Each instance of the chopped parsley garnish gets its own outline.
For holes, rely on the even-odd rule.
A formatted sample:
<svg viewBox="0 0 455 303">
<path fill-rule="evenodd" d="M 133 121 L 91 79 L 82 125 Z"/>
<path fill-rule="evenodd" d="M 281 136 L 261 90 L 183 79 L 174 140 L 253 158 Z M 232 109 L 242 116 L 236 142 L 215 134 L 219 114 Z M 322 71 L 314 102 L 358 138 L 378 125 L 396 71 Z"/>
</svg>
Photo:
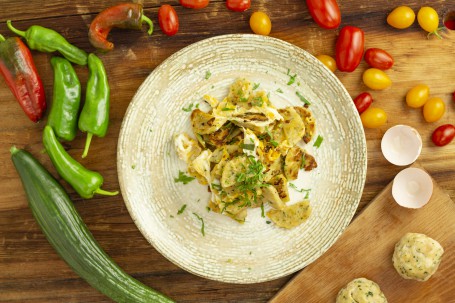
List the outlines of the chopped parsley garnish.
<svg viewBox="0 0 455 303">
<path fill-rule="evenodd" d="M 262 107 L 262 106 L 264 102 L 262 98 L 263 97 L 256 97 L 252 99 L 252 105 L 255 106 Z"/>
<path fill-rule="evenodd" d="M 201 226 L 201 232 L 204 237 L 205 235 L 205 226 L 203 218 L 202 218 L 197 214 L 193 212 L 193 215 L 197 217 L 196 218 L 200 221 L 201 221 L 202 225 Z"/>
<path fill-rule="evenodd" d="M 253 88 L 251 89 L 256 90 L 260 85 L 260 83 L 254 83 L 253 86 Z"/>
<path fill-rule="evenodd" d="M 319 148 L 321 144 L 323 141 L 323 137 L 319 135 L 318 136 L 316 140 L 313 145 L 314 147 Z"/>
<path fill-rule="evenodd" d="M 259 139 L 263 140 L 267 136 L 269 137 L 270 141 L 271 144 L 275 147 L 277 147 L 279 145 L 277 141 L 274 140 L 272 135 L 268 128 L 266 126 L 265 131 L 266 133 L 259 136 Z"/>
<path fill-rule="evenodd" d="M 197 110 L 199 107 L 199 103 L 197 103 L 195 107 Z"/>
<path fill-rule="evenodd" d="M 130 167 L 134 170 L 136 168 L 136 164 L 134 164 Z"/>
<path fill-rule="evenodd" d="M 307 105 L 311 105 L 311 104 L 300 92 L 296 91 L 296 95 L 300 98 L 300 100 L 306 104 Z"/>
<path fill-rule="evenodd" d="M 283 90 L 280 88 L 279 87 L 276 91 L 279 93 L 283 93 Z"/>
<path fill-rule="evenodd" d="M 366 292 L 366 297 L 370 297 L 369 296 L 373 297 L 373 293 L 370 291 L 369 290 L 367 294 Z"/>
<path fill-rule="evenodd" d="M 170 218 L 174 218 L 174 216 L 172 215 L 170 215 Z"/>
<path fill-rule="evenodd" d="M 184 108 L 186 107 L 184 107 L 181 109 L 186 112 L 190 112 L 192 109 L 194 105 L 192 102 L 189 106 L 188 104 L 188 107 Z"/>
<path fill-rule="evenodd" d="M 306 189 L 300 188 L 302 189 L 297 188 L 297 186 L 295 184 L 291 183 L 289 183 L 289 186 L 295 190 L 301 193 L 305 193 L 305 195 L 304 199 L 308 199 L 309 198 L 309 194 L 311 190 L 312 189 Z"/>
<path fill-rule="evenodd" d="M 266 221 L 266 224 L 271 224 L 271 221 Z"/>
<path fill-rule="evenodd" d="M 221 191 L 222 189 L 221 185 L 219 185 L 221 184 L 211 183 L 212 188 L 217 189 L 215 190 Z"/>
<path fill-rule="evenodd" d="M 242 206 L 251 206 L 251 195 L 254 202 L 257 203 L 257 188 L 270 186 L 268 184 L 263 182 L 264 177 L 263 172 L 264 168 L 263 164 L 252 156 L 247 157 L 249 163 L 246 167 L 245 172 L 240 173 L 236 175 L 237 187 L 242 194 L 241 198 L 243 202 Z"/>
<path fill-rule="evenodd" d="M 210 210 L 212 209 L 208 206 L 206 206 L 207 213 L 208 212 L 212 211 Z"/>
<path fill-rule="evenodd" d="M 208 80 L 211 76 L 212 75 L 210 71 L 208 70 L 207 70 L 205 75 L 205 79 Z"/>
<path fill-rule="evenodd" d="M 251 150 L 249 151 L 254 151 L 255 147 L 255 144 L 241 144 L 242 149 Z"/>
<path fill-rule="evenodd" d="M 290 77 L 288 82 L 287 85 L 291 85 L 295 82 L 297 74 L 293 75 L 293 76 L 288 74 L 289 76 Z"/>
<path fill-rule="evenodd" d="M 264 203 L 261 203 L 261 217 L 265 218 L 263 217 L 265 217 L 264 210 Z M 251 255 L 251 252 L 250 253 Z"/>
<path fill-rule="evenodd" d="M 187 206 L 185 203 L 179 210 L 178 209 L 177 215 L 179 215 L 183 213 Z"/>
<path fill-rule="evenodd" d="M 235 110 L 235 108 L 231 108 L 225 107 L 220 110 L 225 111 L 231 111 Z"/>
<path fill-rule="evenodd" d="M 287 71 L 287 75 L 290 75 L 290 69 L 288 67 Z"/>
<path fill-rule="evenodd" d="M 179 171 L 179 174 L 177 178 L 174 178 L 174 182 L 176 183 L 180 182 L 184 184 L 185 185 L 189 183 L 190 182 L 196 178 L 188 176 L 184 173 L 185 172 Z"/>
<path fill-rule="evenodd" d="M 302 155 L 302 160 L 300 168 L 304 168 L 306 164 L 306 157 L 304 152 Z"/>
</svg>

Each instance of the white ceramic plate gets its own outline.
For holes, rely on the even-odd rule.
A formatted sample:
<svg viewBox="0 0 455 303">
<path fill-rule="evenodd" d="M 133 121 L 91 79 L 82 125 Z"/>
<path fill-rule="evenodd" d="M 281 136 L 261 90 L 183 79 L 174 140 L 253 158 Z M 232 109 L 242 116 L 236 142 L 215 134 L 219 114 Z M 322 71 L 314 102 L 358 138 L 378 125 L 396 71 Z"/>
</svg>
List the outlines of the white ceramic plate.
<svg viewBox="0 0 455 303">
<path fill-rule="evenodd" d="M 233 283 L 257 283 L 282 277 L 298 271 L 317 259 L 334 243 L 352 219 L 362 194 L 366 173 L 366 142 L 360 120 L 351 98 L 337 78 L 315 58 L 300 48 L 277 39 L 255 35 L 226 35 L 207 39 L 191 45 L 174 54 L 153 71 L 140 87 L 128 108 L 121 130 L 118 147 L 118 171 L 122 194 L 130 214 L 143 235 L 158 251 L 175 264 L 192 273 L 206 278 Z M 177 157 L 173 143 L 174 134 L 185 131 L 191 134 L 189 114 L 181 109 L 193 103 L 199 103 L 202 109 L 206 108 L 201 98 L 205 93 L 221 98 L 227 94 L 228 88 L 237 77 L 244 77 L 255 83 L 260 83 L 260 89 L 270 92 L 271 101 L 278 108 L 290 105 L 304 105 L 295 92 L 297 91 L 312 102 L 311 109 L 316 119 L 318 133 L 305 148 L 316 157 L 319 167 L 311 172 L 301 172 L 295 183 L 299 188 L 312 188 L 310 197 L 313 213 L 307 222 L 289 231 L 266 223 L 267 219 L 261 217 L 261 209 L 249 210 L 246 222 L 242 225 L 225 216 L 207 211 L 206 207 L 210 196 L 206 188 L 195 180 L 186 185 L 173 182 L 179 171 L 186 171 L 186 164 Z M 291 203 L 303 199 L 304 194 L 290 189 Z M 318 134 L 324 139 L 319 149 L 312 147 Z M 201 232 L 201 222 L 193 213 L 203 218 L 205 225 L 205 237 Z M 293 85 L 287 85 L 291 75 L 296 75 Z M 181 215 L 176 214 L 184 204 L 188 205 Z"/>
</svg>

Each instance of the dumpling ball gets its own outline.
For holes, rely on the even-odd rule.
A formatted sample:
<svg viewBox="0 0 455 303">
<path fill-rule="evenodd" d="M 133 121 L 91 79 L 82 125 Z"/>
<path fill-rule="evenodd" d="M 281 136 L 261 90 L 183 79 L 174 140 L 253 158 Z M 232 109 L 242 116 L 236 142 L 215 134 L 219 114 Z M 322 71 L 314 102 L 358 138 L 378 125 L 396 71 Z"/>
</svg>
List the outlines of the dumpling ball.
<svg viewBox="0 0 455 303">
<path fill-rule="evenodd" d="M 374 282 L 365 278 L 357 278 L 348 283 L 345 287 L 340 290 L 338 294 L 336 299 L 336 303 L 387 303 L 387 300 L 377 283 Z"/>
<path fill-rule="evenodd" d="M 444 252 L 443 247 L 435 240 L 423 234 L 417 233 L 406 233 L 395 246 L 394 254 L 392 259 L 394 267 L 401 276 L 406 279 L 412 279 L 420 281 L 427 281 L 437 270 Z"/>
</svg>

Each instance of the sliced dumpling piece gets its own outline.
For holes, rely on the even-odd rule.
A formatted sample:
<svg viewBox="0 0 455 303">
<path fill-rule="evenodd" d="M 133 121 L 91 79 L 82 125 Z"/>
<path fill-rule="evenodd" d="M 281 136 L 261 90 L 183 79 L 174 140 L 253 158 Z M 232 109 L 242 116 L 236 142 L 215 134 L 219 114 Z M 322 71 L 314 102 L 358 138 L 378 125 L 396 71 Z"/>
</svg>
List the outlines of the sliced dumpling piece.
<svg viewBox="0 0 455 303">
<path fill-rule="evenodd" d="M 336 299 L 336 303 L 350 303 L 354 302 L 361 303 L 387 303 L 387 300 L 385 296 L 378 285 L 374 282 L 365 278 L 357 278 L 348 283 L 345 287 L 340 290 L 338 294 Z"/>
<path fill-rule="evenodd" d="M 281 199 L 278 192 L 275 187 L 271 186 L 267 186 L 262 189 L 262 203 L 270 202 L 271 206 L 278 210 L 284 209 L 285 208 L 285 204 L 284 203 Z"/>
<path fill-rule="evenodd" d="M 305 200 L 292 205 L 287 206 L 280 210 L 274 209 L 268 211 L 267 215 L 277 226 L 288 229 L 298 226 L 307 220 L 311 214 L 311 207 L 309 201 Z"/>
<path fill-rule="evenodd" d="M 435 240 L 423 234 L 417 233 L 406 233 L 396 245 L 395 248 L 392 260 L 394 267 L 401 276 L 406 279 L 412 279 L 420 281 L 427 281 L 437 270 L 444 252 L 443 247 Z"/>
<path fill-rule="evenodd" d="M 295 180 L 298 178 L 298 174 L 301 167 L 304 153 L 302 149 L 297 146 L 293 146 L 295 147 L 290 148 L 285 158 L 284 169 L 284 173 L 287 179 L 291 181 L 291 180 Z"/>
<path fill-rule="evenodd" d="M 209 113 L 204 112 L 199 109 L 192 110 L 191 117 L 190 117 L 194 133 L 202 135 L 206 134 L 210 134 L 220 129 L 227 120 L 223 117 L 216 117 Z"/>
<path fill-rule="evenodd" d="M 180 159 L 188 163 L 193 160 L 200 154 L 202 150 L 198 144 L 198 142 L 185 133 L 183 133 L 175 135 L 174 139 L 174 143 L 176 148 L 177 153 Z"/>
<path fill-rule="evenodd" d="M 300 116 L 293 107 L 287 107 L 278 111 L 282 116 L 284 120 L 276 125 L 279 125 L 283 133 L 286 144 L 283 146 L 292 147 L 295 145 L 301 140 L 305 133 L 305 126 Z"/>
<path fill-rule="evenodd" d="M 315 120 L 310 110 L 304 107 L 294 107 L 294 108 L 301 118 L 304 123 L 305 127 L 305 132 L 302 139 L 306 143 L 310 142 L 315 132 L 316 124 L 315 125 Z"/>
<path fill-rule="evenodd" d="M 209 184 L 211 180 L 210 169 L 210 160 L 212 152 L 209 150 L 205 150 L 188 165 L 188 171 L 192 176 L 196 177 L 201 184 L 205 185 Z"/>
<path fill-rule="evenodd" d="M 239 156 L 241 157 L 236 157 L 228 161 L 225 165 L 222 172 L 221 179 L 221 185 L 223 188 L 227 188 L 233 186 L 237 183 L 237 177 L 240 173 L 244 172 L 247 165 L 247 158 L 244 156 Z"/>
<path fill-rule="evenodd" d="M 314 157 L 306 152 L 307 151 L 303 150 L 303 158 L 302 156 L 303 161 L 302 166 L 305 171 L 310 171 L 316 168 L 317 168 L 317 163 Z"/>
<path fill-rule="evenodd" d="M 278 194 L 280 198 L 283 202 L 287 202 L 290 200 L 288 188 L 287 184 L 287 180 L 284 175 L 280 174 L 271 179 L 269 182 L 276 189 Z"/>
</svg>

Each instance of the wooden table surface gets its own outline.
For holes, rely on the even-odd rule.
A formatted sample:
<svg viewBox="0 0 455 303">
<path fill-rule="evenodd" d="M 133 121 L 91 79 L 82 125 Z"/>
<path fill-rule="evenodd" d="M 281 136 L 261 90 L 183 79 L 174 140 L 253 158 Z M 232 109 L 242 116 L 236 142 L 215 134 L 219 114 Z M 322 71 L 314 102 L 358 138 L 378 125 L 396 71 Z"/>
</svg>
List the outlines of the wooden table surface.
<svg viewBox="0 0 455 303">
<path fill-rule="evenodd" d="M 388 72 L 393 82 L 392 88 L 379 92 L 372 92 L 375 106 L 383 108 L 388 114 L 388 124 L 378 129 L 366 129 L 368 151 L 368 174 L 358 213 L 366 206 L 402 168 L 387 163 L 380 150 L 380 141 L 385 131 L 393 125 L 406 124 L 415 127 L 421 134 L 424 146 L 419 161 L 444 190 L 455 200 L 455 142 L 443 148 L 435 147 L 431 142 L 430 135 L 438 125 L 455 122 L 455 104 L 450 97 L 455 88 L 455 32 L 445 33 L 443 41 L 433 37 L 428 39 L 417 23 L 405 30 L 395 30 L 386 24 L 387 13 L 405 2 L 396 0 L 339 0 L 342 16 L 342 25 L 355 25 L 365 30 L 366 46 L 386 49 L 395 59 L 395 66 Z M 100 55 L 107 69 L 111 90 L 111 114 L 110 127 L 105 139 L 93 139 L 89 157 L 81 161 L 86 167 L 100 172 L 105 178 L 105 188 L 119 188 L 116 167 L 116 147 L 122 120 L 129 103 L 139 86 L 154 68 L 173 53 L 194 42 L 217 35 L 236 33 L 250 33 L 248 21 L 252 11 L 263 10 L 271 17 L 273 27 L 271 36 L 290 42 L 314 54 L 334 54 L 334 46 L 339 30 L 323 30 L 313 22 L 303 0 L 253 1 L 251 9 L 243 13 L 227 11 L 223 0 L 212 0 L 207 8 L 199 10 L 184 9 L 175 1 L 160 1 L 174 5 L 180 20 L 180 32 L 171 38 L 163 35 L 158 26 L 157 15 L 159 1 L 144 1 L 145 13 L 155 21 L 156 28 L 153 36 L 147 36 L 144 31 L 114 30 L 109 38 L 117 45 L 112 52 Z M 49 159 L 42 151 L 41 134 L 46 121 L 34 124 L 24 115 L 4 81 L 0 81 L 0 205 L 0 302 L 112 302 L 81 279 L 61 260 L 47 241 L 32 216 L 20 181 L 10 159 L 9 149 L 12 145 L 29 150 L 56 176 Z M 164 293 L 179 302 L 267 302 L 292 276 L 260 284 L 246 285 L 225 284 L 200 278 L 186 272 L 171 263 L 154 249 L 142 236 L 131 219 L 121 197 L 96 197 L 90 200 L 82 200 L 68 185 L 64 184 L 82 217 L 104 250 L 127 272 L 144 283 Z M 34 24 L 52 28 L 63 34 L 70 42 L 89 52 L 94 51 L 87 39 L 88 25 L 99 11 L 118 2 L 113 0 L 88 1 L 78 0 L 67 1 L 1 0 L 0 33 L 10 37 L 5 21 L 11 19 L 17 28 L 24 29 Z M 405 105 L 404 98 L 407 90 L 419 83 L 425 83 L 430 86 L 432 96 L 440 96 L 446 104 L 446 113 L 440 121 L 426 124 L 420 110 L 410 109 Z M 49 61 L 52 55 L 32 52 L 50 103 L 52 98 L 53 73 Z M 368 89 L 361 83 L 361 75 L 367 65 L 363 62 L 353 74 L 335 72 L 353 97 Z M 453 0 L 439 1 L 404 1 L 416 11 L 421 6 L 430 3 L 441 14 L 455 8 Z M 79 133 L 75 140 L 65 144 L 71 155 L 80 158 L 86 136 Z M 84 88 L 87 80 L 87 68 L 75 67 Z"/>
</svg>

